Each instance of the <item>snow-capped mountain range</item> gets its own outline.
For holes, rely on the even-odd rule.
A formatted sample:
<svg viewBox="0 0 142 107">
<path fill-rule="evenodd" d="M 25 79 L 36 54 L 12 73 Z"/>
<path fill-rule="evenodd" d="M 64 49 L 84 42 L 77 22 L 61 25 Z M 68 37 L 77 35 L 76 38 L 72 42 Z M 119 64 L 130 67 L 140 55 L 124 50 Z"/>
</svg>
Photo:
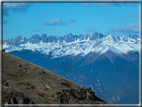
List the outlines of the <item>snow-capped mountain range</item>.
<svg viewBox="0 0 142 107">
<path fill-rule="evenodd" d="M 4 40 L 3 43 L 3 49 L 7 50 L 6 51 L 6 52 L 19 51 L 26 49 L 30 50 L 35 51 L 35 50 L 48 55 L 52 50 L 52 54 L 53 58 L 61 57 L 69 55 L 73 55 L 74 56 L 79 55 L 84 56 L 91 52 L 102 54 L 110 50 L 111 51 L 117 54 L 126 54 L 131 51 L 138 52 L 139 52 L 140 48 L 139 49 L 140 38 L 136 35 L 130 36 L 132 35 L 122 36 L 118 36 L 108 35 L 106 36 L 102 34 L 98 33 L 92 33 L 94 34 L 83 36 L 85 35 L 78 35 L 80 36 L 69 34 L 62 37 L 58 37 L 45 34 L 44 34 L 40 37 L 38 34 L 34 35 L 28 39 L 24 37 L 20 36 L 8 40 Z"/>
<path fill-rule="evenodd" d="M 139 84 L 139 64 L 140 42 L 140 38 L 136 35 L 131 36 L 131 35 L 116 36 L 110 35 L 105 35 L 96 32 L 90 35 L 85 35 L 87 36 L 82 35 L 76 36 L 78 35 L 69 34 L 62 37 L 58 37 L 45 34 L 43 34 L 40 36 L 36 34 L 32 36 L 28 39 L 24 37 L 20 36 L 7 40 L 3 40 L 3 49 L 7 52 L 18 57 L 33 63 L 47 69 L 52 72 L 70 80 L 83 86 L 87 87 L 91 87 L 97 94 L 101 98 L 109 102 L 114 103 L 118 103 L 116 102 L 122 103 L 124 99 L 130 104 L 138 102 L 138 97 L 134 94 L 133 98 L 136 99 L 135 102 L 133 102 L 126 97 L 131 96 L 127 92 L 129 91 L 133 93 L 137 92 L 138 94 L 138 89 L 133 92 L 133 89 L 129 90 L 124 88 L 130 85 L 134 86 Z"/>
</svg>

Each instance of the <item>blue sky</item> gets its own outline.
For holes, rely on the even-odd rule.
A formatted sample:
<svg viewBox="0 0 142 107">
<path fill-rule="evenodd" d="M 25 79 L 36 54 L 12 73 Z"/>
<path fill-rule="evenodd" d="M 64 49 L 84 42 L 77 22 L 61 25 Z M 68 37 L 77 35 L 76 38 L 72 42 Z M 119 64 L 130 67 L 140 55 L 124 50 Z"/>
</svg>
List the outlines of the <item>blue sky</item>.
<svg viewBox="0 0 142 107">
<path fill-rule="evenodd" d="M 84 35 L 93 33 L 94 32 L 99 32 L 105 35 L 111 34 L 114 35 L 120 35 L 118 36 L 131 34 L 131 35 L 140 33 L 139 32 L 139 3 L 85 3 L 4 3 L 3 6 L 3 39 L 6 40 L 8 39 L 17 37 L 19 35 L 23 36 L 29 39 L 32 35 L 37 34 L 40 36 L 45 33 L 51 35 L 59 36 L 63 36 L 68 34 L 71 33 L 74 35 L 84 34 Z"/>
</svg>

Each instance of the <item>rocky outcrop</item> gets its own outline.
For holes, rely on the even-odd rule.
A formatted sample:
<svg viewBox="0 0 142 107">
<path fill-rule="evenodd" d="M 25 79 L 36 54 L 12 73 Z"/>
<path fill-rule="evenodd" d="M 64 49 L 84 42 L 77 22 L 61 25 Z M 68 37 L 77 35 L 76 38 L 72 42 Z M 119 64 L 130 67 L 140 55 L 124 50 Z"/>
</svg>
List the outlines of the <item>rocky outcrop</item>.
<svg viewBox="0 0 142 107">
<path fill-rule="evenodd" d="M 74 102 L 78 102 L 80 104 L 91 103 L 89 104 L 94 103 L 98 102 L 98 104 L 106 104 L 108 103 L 98 98 L 95 94 L 96 93 L 91 90 L 87 89 L 71 89 L 69 90 L 65 89 L 67 90 L 62 90 L 62 92 L 57 92 L 56 96 L 54 97 L 54 101 L 58 102 L 59 103 L 63 103 L 67 104 L 76 101 Z"/>
<path fill-rule="evenodd" d="M 19 92 L 13 89 L 12 87 L 8 86 L 8 83 L 4 83 L 6 84 L 3 84 L 2 97 L 3 95 L 2 100 L 3 104 L 33 104 L 35 103 L 21 92 Z"/>
</svg>

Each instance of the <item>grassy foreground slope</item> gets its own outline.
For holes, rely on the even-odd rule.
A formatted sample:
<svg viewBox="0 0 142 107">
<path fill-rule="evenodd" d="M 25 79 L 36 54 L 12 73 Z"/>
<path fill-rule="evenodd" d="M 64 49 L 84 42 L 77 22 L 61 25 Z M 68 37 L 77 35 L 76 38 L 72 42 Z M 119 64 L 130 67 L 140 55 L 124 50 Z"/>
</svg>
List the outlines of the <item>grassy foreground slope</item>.
<svg viewBox="0 0 142 107">
<path fill-rule="evenodd" d="M 81 86 L 51 72 L 43 68 L 33 64 L 29 62 L 16 57 L 5 52 L 2 52 L 2 104 L 52 104 L 106 104 L 108 103 L 103 100 L 99 98 L 98 98 L 94 91 L 91 90 Z"/>
</svg>

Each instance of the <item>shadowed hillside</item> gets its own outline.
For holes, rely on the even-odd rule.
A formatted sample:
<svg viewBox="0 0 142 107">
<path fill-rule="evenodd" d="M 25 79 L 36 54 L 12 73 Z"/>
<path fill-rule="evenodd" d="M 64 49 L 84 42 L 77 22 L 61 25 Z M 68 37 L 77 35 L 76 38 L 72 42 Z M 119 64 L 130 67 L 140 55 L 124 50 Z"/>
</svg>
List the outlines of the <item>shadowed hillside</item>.
<svg viewBox="0 0 142 107">
<path fill-rule="evenodd" d="M 2 93 L 3 97 L 2 98 L 2 104 L 106 104 L 108 103 L 98 98 L 96 94 L 90 89 L 88 89 L 70 81 L 51 72 L 45 69 L 33 64 L 29 62 L 16 57 L 5 52 L 3 52 L 2 61 L 2 70 L 3 68 L 2 77 L 2 84 L 3 88 Z"/>
</svg>

